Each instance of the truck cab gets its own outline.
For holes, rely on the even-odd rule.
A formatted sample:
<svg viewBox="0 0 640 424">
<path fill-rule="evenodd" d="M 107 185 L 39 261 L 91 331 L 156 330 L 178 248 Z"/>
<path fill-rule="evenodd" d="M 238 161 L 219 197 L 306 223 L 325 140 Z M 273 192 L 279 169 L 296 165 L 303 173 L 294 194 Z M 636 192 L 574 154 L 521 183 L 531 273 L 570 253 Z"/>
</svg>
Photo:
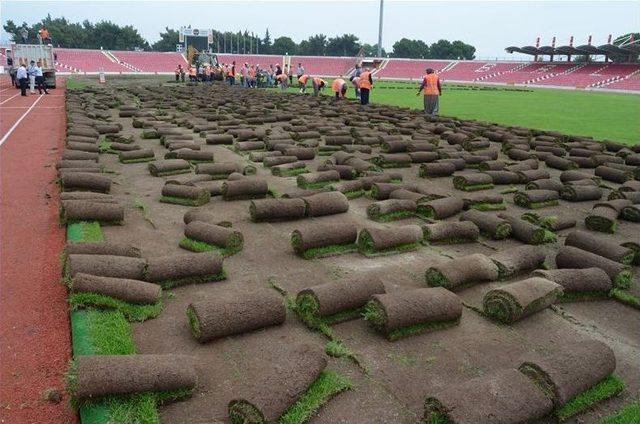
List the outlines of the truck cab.
<svg viewBox="0 0 640 424">
<path fill-rule="evenodd" d="M 45 80 L 45 85 L 49 88 L 56 88 L 55 70 L 53 48 L 51 45 L 42 45 L 14 44 L 7 52 L 7 60 L 11 57 L 13 64 L 9 71 L 12 76 L 16 75 L 18 67 L 23 63 L 27 68 L 32 60 L 37 63 L 40 61 L 42 65 L 43 73 Z M 16 87 L 19 87 L 17 79 L 15 79 Z"/>
</svg>

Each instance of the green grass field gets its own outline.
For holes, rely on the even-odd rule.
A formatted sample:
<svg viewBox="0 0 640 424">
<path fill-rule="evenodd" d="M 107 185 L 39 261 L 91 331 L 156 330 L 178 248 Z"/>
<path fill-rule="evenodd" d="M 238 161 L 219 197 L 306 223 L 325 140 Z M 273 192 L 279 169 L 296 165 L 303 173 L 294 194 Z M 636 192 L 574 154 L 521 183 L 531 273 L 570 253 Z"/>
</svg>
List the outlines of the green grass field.
<svg viewBox="0 0 640 424">
<path fill-rule="evenodd" d="M 636 95 L 575 90 L 537 89 L 514 87 L 496 87 L 450 84 L 445 84 L 440 101 L 440 115 L 541 129 L 559 131 L 566 134 L 591 136 L 597 139 L 608 139 L 633 144 L 640 144 L 640 96 Z M 370 96 L 370 102 L 422 109 L 423 95 L 416 96 L 418 83 L 385 81 L 376 82 Z M 348 98 L 355 98 L 351 86 L 347 94 Z M 332 95 L 330 88 L 325 90 L 325 94 Z M 289 91 L 296 92 L 296 87 L 291 87 Z M 307 92 L 312 91 L 308 86 Z"/>
</svg>

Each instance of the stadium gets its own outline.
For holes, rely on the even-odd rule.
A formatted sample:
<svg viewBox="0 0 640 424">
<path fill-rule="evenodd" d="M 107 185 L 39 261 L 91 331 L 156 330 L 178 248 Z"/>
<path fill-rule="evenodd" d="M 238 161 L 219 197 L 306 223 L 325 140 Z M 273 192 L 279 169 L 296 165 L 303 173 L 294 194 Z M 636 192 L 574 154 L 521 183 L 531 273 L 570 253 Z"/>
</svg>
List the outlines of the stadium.
<svg viewBox="0 0 640 424">
<path fill-rule="evenodd" d="M 0 422 L 108 424 L 169 423 L 379 423 L 472 424 L 563 423 L 640 424 L 640 34 L 622 25 L 596 36 L 536 37 L 529 44 L 505 30 L 499 40 L 502 58 L 476 58 L 484 40 L 425 43 L 409 24 L 396 43 L 384 41 L 384 24 L 402 2 L 369 1 L 343 6 L 374 9 L 377 45 L 366 44 L 354 35 L 268 38 L 237 29 L 245 24 L 240 13 L 230 32 L 185 24 L 183 18 L 152 22 L 161 39 L 150 44 L 137 31 L 148 21 L 136 7 L 173 8 L 175 2 L 132 2 L 124 26 L 90 17 L 125 6 L 66 4 L 77 23 L 63 18 L 23 19 L 17 1 L 4 10 L 0 40 L 0 352 Z M 601 3 L 614 15 L 639 8 L 635 4 Z M 589 22 L 589 4 L 574 4 L 571 15 Z M 192 6 L 209 7 L 224 16 L 222 2 L 195 2 Z M 548 14 L 557 9 L 550 2 L 537 5 Z M 444 2 L 443 7 L 460 8 L 468 2 Z M 431 10 L 431 3 L 415 2 L 411 7 Z M 278 2 L 248 2 L 275 7 Z"/>
</svg>

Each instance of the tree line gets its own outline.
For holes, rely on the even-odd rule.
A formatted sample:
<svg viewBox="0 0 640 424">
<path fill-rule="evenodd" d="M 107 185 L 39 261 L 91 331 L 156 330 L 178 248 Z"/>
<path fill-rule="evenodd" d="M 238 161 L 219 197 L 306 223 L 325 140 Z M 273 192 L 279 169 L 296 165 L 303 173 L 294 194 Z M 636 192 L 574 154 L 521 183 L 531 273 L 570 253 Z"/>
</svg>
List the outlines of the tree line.
<svg viewBox="0 0 640 424">
<path fill-rule="evenodd" d="M 22 41 L 21 28 L 26 25 L 28 32 L 27 43 L 38 43 L 37 34 L 43 24 L 48 28 L 54 46 L 65 48 L 76 48 L 121 50 L 175 51 L 179 38 L 179 30 L 167 28 L 160 34 L 160 39 L 152 44 L 145 40 L 135 28 L 129 25 L 121 26 L 108 21 L 73 23 L 64 18 L 53 18 L 49 15 L 38 23 L 29 26 L 25 23 L 18 25 L 9 19 L 3 27 L 5 31 L 16 41 Z M 213 49 L 221 53 L 327 56 L 341 56 L 354 57 L 360 53 L 368 57 L 377 56 L 377 46 L 362 42 L 353 34 L 346 34 L 330 37 L 324 34 L 315 34 L 297 43 L 289 37 L 283 36 L 273 39 L 268 29 L 262 37 L 248 31 L 228 32 L 213 31 Z M 463 59 L 470 60 L 475 58 L 475 47 L 460 41 L 440 40 L 429 45 L 421 40 L 403 38 L 393 44 L 392 51 L 388 52 L 382 49 L 382 56 L 409 58 L 438 59 Z"/>
</svg>

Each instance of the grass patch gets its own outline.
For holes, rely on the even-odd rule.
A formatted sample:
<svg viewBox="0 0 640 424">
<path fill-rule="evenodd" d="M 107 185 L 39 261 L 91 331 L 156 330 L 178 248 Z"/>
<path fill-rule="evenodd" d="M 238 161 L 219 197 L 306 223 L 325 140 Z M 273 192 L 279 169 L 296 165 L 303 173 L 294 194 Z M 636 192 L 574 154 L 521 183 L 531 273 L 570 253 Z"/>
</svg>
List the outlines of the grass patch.
<svg viewBox="0 0 640 424">
<path fill-rule="evenodd" d="M 502 194 L 506 194 L 515 193 L 519 191 L 518 187 L 512 186 L 499 191 L 501 192 L 498 193 Z"/>
<path fill-rule="evenodd" d="M 128 159 L 124 159 L 118 160 L 123 164 L 128 164 L 141 163 L 154 161 L 157 159 L 154 157 L 145 157 L 147 158 Z"/>
<path fill-rule="evenodd" d="M 617 274 L 613 282 L 615 288 L 622 289 L 626 289 L 630 288 L 633 280 L 633 274 L 631 270 L 626 270 Z"/>
<path fill-rule="evenodd" d="M 68 298 L 71 310 L 77 310 L 83 308 L 114 309 L 120 311 L 130 321 L 137 321 L 141 322 L 159 315 L 163 309 L 163 303 L 159 299 L 155 304 L 149 305 L 140 305 L 127 302 L 107 296 L 95 293 L 71 293 Z"/>
<path fill-rule="evenodd" d="M 190 251 L 197 252 L 207 252 L 212 251 L 216 252 L 222 256 L 227 257 L 237 253 L 242 250 L 242 242 L 238 243 L 240 245 L 234 244 L 233 247 L 225 248 L 218 246 L 209 244 L 205 242 L 185 237 L 179 243 L 180 247 Z"/>
<path fill-rule="evenodd" d="M 585 219 L 585 224 L 588 229 L 592 230 L 606 233 L 613 234 L 617 231 L 618 223 L 616 219 L 609 219 L 609 218 L 597 215 L 588 215 Z"/>
<path fill-rule="evenodd" d="M 405 219 L 412 218 L 416 216 L 415 212 L 407 211 L 399 211 L 381 214 L 370 212 L 371 207 L 367 209 L 368 214 L 368 218 L 374 221 L 383 223 L 392 221 Z"/>
<path fill-rule="evenodd" d="M 454 188 L 460 190 L 469 192 L 471 191 L 475 191 L 491 189 L 495 186 L 491 183 L 485 184 L 468 184 L 463 176 L 455 176 L 453 179 Z"/>
<path fill-rule="evenodd" d="M 619 288 L 615 288 L 611 290 L 610 295 L 613 298 L 627 305 L 640 310 L 640 299 L 627 291 Z"/>
<path fill-rule="evenodd" d="M 137 209 L 141 210 L 144 219 L 151 224 L 151 226 L 155 229 L 157 228 L 154 222 L 150 216 L 150 211 L 147 205 L 140 199 L 136 198 L 134 201 L 134 207 Z"/>
<path fill-rule="evenodd" d="M 562 296 L 558 298 L 557 302 L 576 302 L 596 300 L 601 300 L 609 298 L 609 293 L 605 291 L 597 291 L 575 292 L 571 292 L 565 291 Z"/>
<path fill-rule="evenodd" d="M 552 206 L 556 206 L 559 204 L 558 200 L 536 201 L 531 201 L 526 195 L 526 193 L 516 193 L 513 199 L 515 204 L 521 207 L 531 209 L 537 209 Z"/>
<path fill-rule="evenodd" d="M 612 415 L 601 420 L 598 424 L 624 424 L 635 423 L 640 422 L 640 400 L 637 400 L 625 406 L 624 408 L 614 415 Z"/>
<path fill-rule="evenodd" d="M 100 225 L 99 221 L 80 221 L 82 222 L 70 223 L 67 225 L 66 236 L 67 242 L 100 242 L 104 241 L 104 237 Z"/>
<path fill-rule="evenodd" d="M 175 204 L 186 206 L 200 206 L 205 204 L 210 201 L 210 196 L 202 196 L 197 199 L 193 199 L 183 198 L 171 196 L 164 196 L 164 195 L 160 197 L 160 202 L 166 203 Z"/>
<path fill-rule="evenodd" d="M 287 169 L 283 169 L 272 167 L 271 170 L 272 175 L 282 177 L 298 176 L 298 175 L 311 172 L 306 167 L 299 168 Z"/>
<path fill-rule="evenodd" d="M 611 375 L 592 387 L 581 393 L 555 409 L 554 414 L 557 418 L 561 422 L 587 409 L 604 400 L 617 395 L 625 388 L 625 384 L 618 376 Z"/>
<path fill-rule="evenodd" d="M 398 254 L 418 249 L 422 243 L 419 242 L 403 244 L 384 249 L 378 250 L 374 247 L 373 241 L 367 230 L 362 230 L 359 235 L 357 241 L 358 251 L 365 256 L 370 257 L 389 255 Z"/>
<path fill-rule="evenodd" d="M 66 80 L 66 89 L 69 90 L 82 90 L 88 87 L 88 86 L 87 82 L 73 77 L 71 77 Z"/>
<path fill-rule="evenodd" d="M 311 259 L 338 255 L 357 251 L 358 249 L 356 243 L 349 243 L 338 245 L 333 245 L 311 248 L 303 251 L 301 248 L 302 241 L 298 232 L 294 231 L 291 236 L 291 244 L 296 254 L 305 259 Z"/>
<path fill-rule="evenodd" d="M 504 202 L 498 203 L 491 203 L 483 202 L 473 203 L 469 205 L 469 209 L 473 209 L 481 211 L 487 211 L 506 210 L 507 206 L 506 202 L 502 201 Z"/>
<path fill-rule="evenodd" d="M 220 273 L 213 275 L 179 278 L 177 279 L 170 279 L 162 281 L 158 283 L 163 289 L 168 289 L 184 285 L 193 284 L 202 284 L 211 282 L 215 282 L 224 280 L 227 278 L 227 274 L 225 270 L 222 270 Z"/>
</svg>

